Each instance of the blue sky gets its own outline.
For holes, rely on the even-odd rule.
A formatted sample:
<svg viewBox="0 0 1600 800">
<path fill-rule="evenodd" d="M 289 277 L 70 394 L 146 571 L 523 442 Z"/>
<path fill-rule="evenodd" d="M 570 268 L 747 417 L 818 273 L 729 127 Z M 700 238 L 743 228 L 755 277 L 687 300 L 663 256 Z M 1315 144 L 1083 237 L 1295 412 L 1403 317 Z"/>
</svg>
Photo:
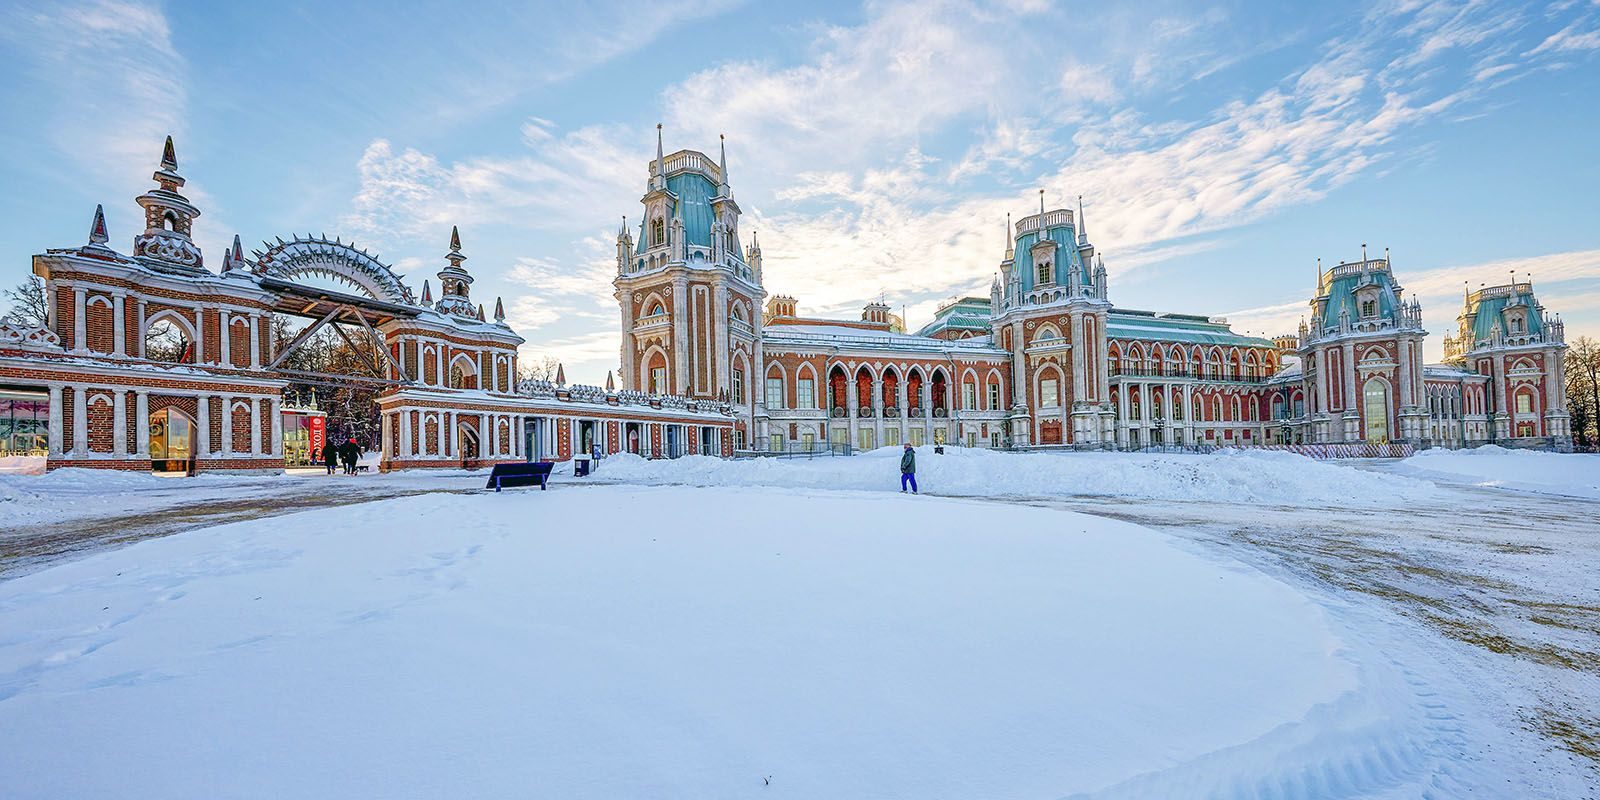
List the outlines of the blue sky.
<svg viewBox="0 0 1600 800">
<path fill-rule="evenodd" d="M 1042 187 L 1052 207 L 1084 198 L 1088 231 L 1106 257 L 1113 302 L 1127 307 L 1228 316 L 1240 331 L 1289 332 L 1303 313 L 1318 256 L 1332 263 L 1390 247 L 1401 282 L 1422 300 L 1434 359 L 1454 324 L 1463 286 L 1532 272 L 1545 305 L 1567 318 L 1569 337 L 1600 334 L 1600 3 L 1141 3 L 1137 9 L 1049 2 L 804 4 L 718 2 L 522 3 L 169 3 L 106 0 L 0 5 L 0 204 L 0 283 L 20 282 L 34 252 L 84 242 L 94 204 L 105 203 L 113 244 L 127 250 L 164 135 L 174 134 L 191 198 L 204 209 L 195 236 L 214 260 L 236 231 L 248 242 L 309 231 L 356 239 L 419 284 L 441 267 L 451 224 L 459 225 L 481 302 L 501 296 L 530 353 L 559 356 L 573 378 L 598 383 L 616 361 L 617 314 L 609 285 L 619 217 L 636 218 L 659 121 L 668 147 L 711 151 L 726 133 L 733 189 L 764 249 L 768 291 L 797 295 L 804 313 L 852 315 L 880 293 L 919 326 L 945 297 L 985 292 L 1003 251 L 1005 213 L 1028 214 Z"/>
</svg>

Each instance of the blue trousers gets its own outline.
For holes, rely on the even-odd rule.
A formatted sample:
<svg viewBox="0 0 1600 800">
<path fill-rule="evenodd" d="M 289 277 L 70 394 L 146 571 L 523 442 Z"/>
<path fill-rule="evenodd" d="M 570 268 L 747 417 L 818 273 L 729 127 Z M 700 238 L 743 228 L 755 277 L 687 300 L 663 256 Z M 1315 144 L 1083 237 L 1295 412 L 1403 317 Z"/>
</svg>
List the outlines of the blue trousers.
<svg viewBox="0 0 1600 800">
<path fill-rule="evenodd" d="M 902 473 L 902 491 L 906 490 L 908 483 L 911 492 L 916 493 L 918 490 L 916 479 L 914 473 Z"/>
</svg>

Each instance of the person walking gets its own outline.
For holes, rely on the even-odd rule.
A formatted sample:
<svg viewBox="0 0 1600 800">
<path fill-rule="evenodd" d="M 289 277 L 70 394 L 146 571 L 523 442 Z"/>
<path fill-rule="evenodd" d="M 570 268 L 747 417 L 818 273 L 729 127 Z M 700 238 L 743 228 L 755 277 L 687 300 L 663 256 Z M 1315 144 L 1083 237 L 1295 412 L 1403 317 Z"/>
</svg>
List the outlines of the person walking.
<svg viewBox="0 0 1600 800">
<path fill-rule="evenodd" d="M 916 469 L 915 452 L 911 444 L 906 443 L 900 463 L 902 487 L 901 492 L 906 493 L 908 484 L 911 493 L 919 493 L 915 476 Z"/>
<path fill-rule="evenodd" d="M 320 454 L 328 475 L 332 475 L 339 460 L 339 448 L 329 439 L 325 443 Z"/>
<path fill-rule="evenodd" d="M 345 444 L 340 447 L 340 457 L 343 462 L 345 474 L 350 475 L 356 474 L 356 463 L 359 457 L 359 449 L 356 442 L 356 439 L 352 437 Z"/>
</svg>

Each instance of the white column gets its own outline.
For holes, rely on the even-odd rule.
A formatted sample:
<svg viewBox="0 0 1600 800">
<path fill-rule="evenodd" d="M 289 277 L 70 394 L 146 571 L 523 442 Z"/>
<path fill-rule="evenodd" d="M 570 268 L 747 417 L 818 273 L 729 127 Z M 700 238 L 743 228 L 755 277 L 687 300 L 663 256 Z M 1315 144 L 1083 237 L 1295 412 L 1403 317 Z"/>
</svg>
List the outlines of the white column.
<svg viewBox="0 0 1600 800">
<path fill-rule="evenodd" d="M 728 302 L 729 295 L 725 280 L 719 279 L 714 284 L 712 296 L 713 306 L 711 320 L 715 333 L 715 346 L 711 355 L 709 392 L 714 396 L 719 390 L 729 388 L 731 374 Z M 756 364 L 753 368 L 752 379 L 760 380 L 764 387 L 764 372 L 760 371 L 762 365 Z M 751 324 L 759 325 L 759 316 Z M 763 392 L 757 391 L 756 396 L 763 397 Z M 760 313 L 759 309 L 754 312 L 755 316 Z"/>
<path fill-rule="evenodd" d="M 449 383 L 448 366 L 446 356 L 447 344 L 441 343 L 436 349 L 436 373 L 437 381 L 436 385 L 440 387 L 448 387 Z"/>
<path fill-rule="evenodd" d="M 270 435 L 268 455 L 281 456 L 282 427 L 281 406 L 281 398 L 274 397 L 269 399 L 271 417 L 269 429 Z"/>
<path fill-rule="evenodd" d="M 49 456 L 53 458 L 61 456 L 63 441 L 62 387 L 58 385 L 50 385 L 48 390 L 49 394 L 48 425 L 48 442 Z"/>
<path fill-rule="evenodd" d="M 137 455 L 142 458 L 149 458 L 149 435 L 148 424 L 149 418 L 147 393 L 143 391 L 135 391 L 135 412 L 136 428 L 135 441 Z"/>
<path fill-rule="evenodd" d="M 690 394 L 690 345 L 688 339 L 688 327 L 690 323 L 687 295 L 687 277 L 678 277 L 673 280 L 672 292 L 673 304 L 671 321 L 674 335 L 673 351 L 674 384 L 670 393 L 685 395 Z"/>
<path fill-rule="evenodd" d="M 253 396 L 250 400 L 250 455 L 258 455 L 262 452 L 265 433 L 262 429 L 260 423 L 260 398 Z"/>
<path fill-rule="evenodd" d="M 210 447 L 209 424 L 209 408 L 210 400 L 208 396 L 202 395 L 197 398 L 196 443 L 195 450 L 199 457 L 210 456 L 213 452 Z"/>
<path fill-rule="evenodd" d="M 113 355 L 122 356 L 126 354 L 125 293 L 119 292 L 113 295 L 114 332 Z M 119 391 L 118 398 L 122 396 Z"/>
<path fill-rule="evenodd" d="M 250 343 L 250 368 L 255 369 L 260 369 L 262 364 L 261 359 L 259 328 L 259 315 L 252 314 L 249 319 Z"/>
<path fill-rule="evenodd" d="M 226 310 L 219 310 L 219 347 L 218 362 L 226 366 L 243 366 L 232 363 L 231 334 L 231 314 Z"/>
<path fill-rule="evenodd" d="M 78 456 L 84 456 L 88 454 L 87 430 L 87 413 L 88 399 L 85 385 L 75 385 L 74 390 L 74 407 L 73 422 L 74 438 L 73 453 Z"/>
<path fill-rule="evenodd" d="M 412 455 L 410 447 L 412 439 L 411 430 L 411 414 L 409 410 L 401 410 L 400 415 L 400 441 L 394 450 L 400 458 L 408 458 Z"/>
<path fill-rule="evenodd" d="M 135 353 L 139 358 L 145 358 L 145 339 L 147 331 L 147 322 L 146 301 L 142 298 L 137 301 L 136 320 L 136 332 Z"/>
<path fill-rule="evenodd" d="M 1412 380 L 1413 374 L 1412 365 L 1413 361 L 1412 342 L 1408 340 L 1400 340 L 1399 345 L 1399 366 L 1398 371 L 1399 385 L 1399 403 L 1401 407 L 1408 407 L 1413 405 Z"/>
<path fill-rule="evenodd" d="M 233 455 L 234 451 L 232 430 L 233 412 L 233 398 L 224 395 L 221 399 L 222 405 L 222 452 L 226 455 Z"/>
<path fill-rule="evenodd" d="M 194 344 L 195 364 L 202 364 L 206 363 L 206 354 L 204 348 L 204 318 L 205 316 L 203 308 L 196 310 L 195 317 L 195 340 Z"/>
<path fill-rule="evenodd" d="M 81 287 L 74 287 L 74 345 L 73 350 L 80 352 L 87 350 L 86 333 L 86 290 Z"/>
</svg>

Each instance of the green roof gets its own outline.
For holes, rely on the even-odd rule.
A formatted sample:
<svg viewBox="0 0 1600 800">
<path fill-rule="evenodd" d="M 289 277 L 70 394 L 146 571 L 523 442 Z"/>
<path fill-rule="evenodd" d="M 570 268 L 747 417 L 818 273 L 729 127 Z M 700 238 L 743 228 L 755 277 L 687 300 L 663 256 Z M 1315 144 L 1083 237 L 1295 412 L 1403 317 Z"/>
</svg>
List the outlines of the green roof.
<svg viewBox="0 0 1600 800">
<path fill-rule="evenodd" d="M 1107 320 L 1107 338 L 1140 339 L 1198 344 L 1261 347 L 1273 347 L 1274 343 L 1267 339 L 1234 333 L 1226 323 L 1214 322 L 1207 317 L 1116 309 L 1109 313 Z"/>
</svg>

